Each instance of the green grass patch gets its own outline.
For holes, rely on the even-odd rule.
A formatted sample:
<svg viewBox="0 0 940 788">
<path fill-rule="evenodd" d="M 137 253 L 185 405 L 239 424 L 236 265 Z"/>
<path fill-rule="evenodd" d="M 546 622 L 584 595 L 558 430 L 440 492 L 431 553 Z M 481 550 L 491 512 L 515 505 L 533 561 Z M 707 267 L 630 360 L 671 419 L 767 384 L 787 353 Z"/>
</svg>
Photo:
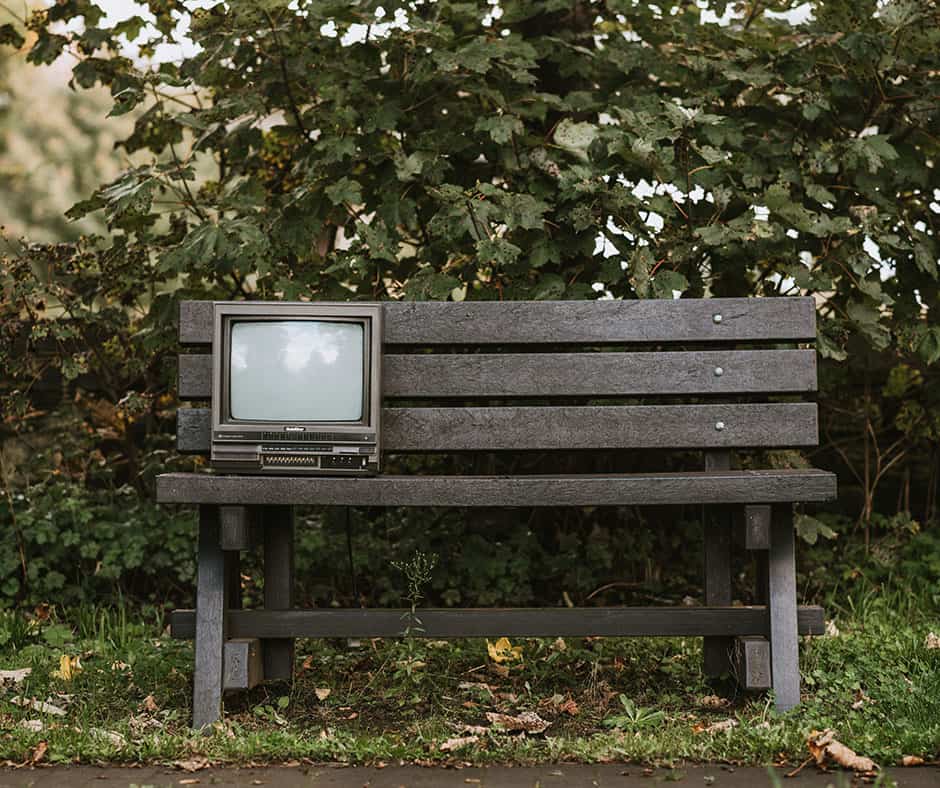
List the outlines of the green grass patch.
<svg viewBox="0 0 940 788">
<path fill-rule="evenodd" d="M 838 634 L 804 639 L 801 648 L 805 701 L 789 715 L 777 715 L 768 696 L 739 694 L 717 705 L 715 690 L 700 674 L 701 647 L 699 639 L 612 639 L 520 640 L 521 658 L 498 666 L 489 656 L 485 641 L 374 640 L 352 648 L 344 641 L 299 641 L 295 682 L 266 685 L 227 697 L 225 721 L 203 736 L 189 731 L 192 644 L 169 639 L 158 614 L 131 614 L 122 609 L 82 608 L 41 622 L 14 612 L 0 615 L 0 669 L 32 669 L 21 682 L 6 681 L 0 691 L 0 759 L 21 764 L 44 750 L 43 760 L 54 762 L 170 762 L 202 757 L 221 764 L 305 759 L 365 763 L 384 761 L 447 762 L 635 761 L 662 765 L 708 760 L 750 765 L 804 760 L 808 732 L 832 727 L 841 742 L 887 766 L 910 754 L 930 761 L 940 756 L 940 650 L 926 647 L 927 633 L 940 631 L 938 614 L 902 593 L 861 597 L 834 614 Z M 497 730 L 486 713 L 519 714 L 532 711 L 549 724 L 544 733 L 529 735 Z M 64 711 L 63 715 L 18 704 L 41 701 Z M 442 743 L 465 738 L 464 745 L 441 751 Z"/>
</svg>

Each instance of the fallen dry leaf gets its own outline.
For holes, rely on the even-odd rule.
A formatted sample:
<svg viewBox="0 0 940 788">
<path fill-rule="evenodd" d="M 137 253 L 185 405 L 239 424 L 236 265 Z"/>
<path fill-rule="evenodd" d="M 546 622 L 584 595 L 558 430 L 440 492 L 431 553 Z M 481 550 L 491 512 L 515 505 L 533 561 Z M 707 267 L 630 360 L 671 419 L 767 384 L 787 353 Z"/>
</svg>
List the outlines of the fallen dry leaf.
<svg viewBox="0 0 940 788">
<path fill-rule="evenodd" d="M 478 736 L 473 735 L 471 736 L 459 737 L 451 738 L 440 744 L 439 749 L 440 751 L 449 752 L 457 750 L 472 744 L 476 744 L 479 740 Z"/>
<path fill-rule="evenodd" d="M 709 724 L 701 722 L 694 724 L 691 731 L 696 734 L 707 733 L 716 733 L 728 731 L 735 727 L 739 724 L 737 720 L 730 718 Z"/>
<path fill-rule="evenodd" d="M 499 729 L 506 731 L 522 731 L 532 734 L 542 733 L 549 727 L 551 723 L 542 719 L 536 712 L 527 711 L 517 715 L 510 715 L 491 712 L 487 712 L 486 716 L 490 723 Z"/>
<path fill-rule="evenodd" d="M 485 735 L 489 730 L 486 726 L 474 725 L 468 725 L 470 724 L 461 726 L 458 732 L 472 736 L 476 736 Z"/>
<path fill-rule="evenodd" d="M 825 623 L 825 636 L 832 637 L 838 637 L 842 634 L 834 621 L 830 620 Z"/>
<path fill-rule="evenodd" d="M 115 747 L 118 748 L 122 748 L 127 744 L 125 737 L 119 733 L 98 728 L 91 728 L 90 733 L 96 738 L 105 740 Z"/>
<path fill-rule="evenodd" d="M 509 666 L 495 663 L 491 663 L 488 667 L 490 671 L 501 678 L 508 678 L 510 671 Z"/>
<path fill-rule="evenodd" d="M 923 765 L 925 761 L 922 757 L 916 756 L 903 756 L 901 760 L 901 765 L 905 767 L 910 767 L 919 766 Z"/>
<path fill-rule="evenodd" d="M 21 720 L 19 724 L 20 727 L 33 732 L 41 732 L 44 727 L 43 721 L 36 719 L 30 720 Z"/>
<path fill-rule="evenodd" d="M 40 741 L 34 749 L 30 757 L 30 761 L 32 764 L 36 764 L 43 760 L 48 750 L 48 745 L 46 741 Z"/>
<path fill-rule="evenodd" d="M 311 656 L 306 657 L 303 662 L 301 666 L 302 670 L 309 670 L 313 667 L 314 663 L 314 655 L 309 655 Z"/>
<path fill-rule="evenodd" d="M 184 778 L 179 781 L 179 785 L 188 785 L 199 784 L 200 782 L 199 778 Z"/>
<path fill-rule="evenodd" d="M 0 670 L 0 685 L 9 683 L 10 684 L 15 685 L 20 683 L 31 674 L 32 670 L 31 668 L 21 668 L 23 669 L 9 670 Z"/>
<path fill-rule="evenodd" d="M 935 633 L 931 631 L 928 634 L 925 639 L 925 648 L 932 650 L 940 649 L 940 636 Z"/>
<path fill-rule="evenodd" d="M 65 710 L 48 702 L 40 701 L 34 698 L 22 698 L 17 696 L 11 699 L 11 703 L 25 708 L 28 707 L 40 713 L 56 716 L 63 716 L 66 714 Z"/>
<path fill-rule="evenodd" d="M 571 698 L 569 698 L 557 707 L 560 713 L 566 713 L 572 716 L 576 716 L 579 714 L 580 710 L 576 702 Z"/>
<path fill-rule="evenodd" d="M 465 682 L 467 681 L 458 683 L 458 688 L 463 690 L 474 689 L 478 689 L 486 692 L 492 695 L 492 688 L 487 683 L 481 682 Z"/>
<path fill-rule="evenodd" d="M 858 755 L 852 750 L 836 740 L 834 731 L 830 729 L 811 732 L 807 740 L 807 746 L 817 765 L 822 766 L 828 758 L 844 768 L 859 772 L 870 772 L 877 769 L 877 765 L 869 758 Z"/>
<path fill-rule="evenodd" d="M 331 693 L 331 688 L 315 688 L 315 694 L 318 700 L 323 701 L 327 699 Z"/>
<path fill-rule="evenodd" d="M 140 705 L 142 709 L 148 712 L 156 712 L 159 708 L 157 704 L 153 695 L 147 695 Z"/>
<path fill-rule="evenodd" d="M 731 705 L 729 701 L 716 695 L 706 695 L 701 699 L 700 704 L 702 707 L 709 708 L 722 708 Z"/>
<path fill-rule="evenodd" d="M 522 646 L 513 646 L 508 638 L 502 637 L 492 644 L 488 639 L 486 643 L 488 655 L 497 664 L 522 660 Z"/>
<path fill-rule="evenodd" d="M 210 764 L 207 758 L 199 756 L 195 756 L 185 760 L 176 761 L 172 762 L 174 766 L 188 772 L 194 772 L 208 768 Z"/>
</svg>

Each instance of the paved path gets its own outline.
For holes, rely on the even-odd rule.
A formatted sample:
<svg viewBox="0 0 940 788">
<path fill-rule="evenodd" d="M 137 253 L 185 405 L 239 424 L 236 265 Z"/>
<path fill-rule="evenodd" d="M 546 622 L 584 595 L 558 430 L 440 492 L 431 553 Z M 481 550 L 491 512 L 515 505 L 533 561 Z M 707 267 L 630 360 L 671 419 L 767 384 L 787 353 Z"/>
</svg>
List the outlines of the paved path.
<svg viewBox="0 0 940 788">
<path fill-rule="evenodd" d="M 821 773 L 808 767 L 796 777 L 784 779 L 785 770 L 775 770 L 776 778 L 771 778 L 766 769 L 699 765 L 670 770 L 649 770 L 624 764 L 586 765 L 560 764 L 535 767 L 494 767 L 455 769 L 411 767 L 390 767 L 384 768 L 316 766 L 231 769 L 207 769 L 192 773 L 167 768 L 59 767 L 14 770 L 0 768 L 0 788 L 169 788 L 193 785 L 220 788 L 244 788 L 267 785 L 288 788 L 477 788 L 560 788 L 569 786 L 591 788 L 655 788 L 712 786 L 716 788 L 818 788 L 844 788 L 864 784 L 849 774 Z M 940 788 L 940 767 L 887 770 L 900 788 Z"/>
</svg>

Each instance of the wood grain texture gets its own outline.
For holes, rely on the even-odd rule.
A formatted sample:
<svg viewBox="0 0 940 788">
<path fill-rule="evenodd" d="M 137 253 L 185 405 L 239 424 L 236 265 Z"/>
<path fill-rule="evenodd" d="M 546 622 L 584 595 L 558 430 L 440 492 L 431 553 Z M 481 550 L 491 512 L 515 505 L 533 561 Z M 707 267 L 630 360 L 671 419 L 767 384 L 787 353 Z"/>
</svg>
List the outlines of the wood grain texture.
<svg viewBox="0 0 940 788">
<path fill-rule="evenodd" d="M 227 577 L 224 554 L 220 546 L 218 507 L 202 505 L 199 511 L 199 528 L 195 631 L 195 657 L 193 707 L 193 727 L 198 730 L 218 720 L 221 715 L 223 676 L 224 643 L 226 638 L 226 618 L 225 614 Z"/>
<path fill-rule="evenodd" d="M 787 711 L 800 703 L 800 686 L 794 532 L 792 513 L 792 506 L 778 505 L 773 508 L 771 520 L 771 543 L 768 555 L 768 573 L 770 624 L 771 670 L 775 704 L 778 711 Z"/>
<path fill-rule="evenodd" d="M 385 354 L 383 361 L 383 396 L 412 399 L 431 398 L 535 397 L 683 395 L 808 392 L 816 390 L 816 355 L 814 350 L 730 350 L 726 351 L 651 352 L 645 353 L 593 352 L 575 353 Z M 207 354 L 179 355 L 178 395 L 182 400 L 210 399 L 212 383 L 212 356 Z"/>
<path fill-rule="evenodd" d="M 380 506 L 518 507 L 791 502 L 819 502 L 836 498 L 836 476 L 830 472 L 812 470 L 743 470 L 707 473 L 703 472 L 643 474 L 521 476 L 405 476 L 385 475 L 369 478 L 296 477 L 260 477 L 178 473 L 157 476 L 157 500 L 162 503 L 297 504 Z"/>
<path fill-rule="evenodd" d="M 224 647 L 224 662 L 223 689 L 227 691 L 251 689 L 263 680 L 263 670 L 260 639 L 255 638 L 240 638 L 226 640 Z"/>
<path fill-rule="evenodd" d="M 765 690 L 771 688 L 771 662 L 769 641 L 764 636 L 740 636 L 735 641 L 735 671 L 738 684 L 746 690 Z"/>
<path fill-rule="evenodd" d="M 264 506 L 262 515 L 264 546 L 263 562 L 264 578 L 264 607 L 266 611 L 290 610 L 293 606 L 294 564 L 294 515 L 293 506 Z M 263 640 L 262 647 L 265 678 L 269 680 L 290 679 L 293 674 L 295 649 L 293 638 L 276 638 Z"/>
<path fill-rule="evenodd" d="M 731 512 L 728 506 L 709 506 L 705 508 L 704 527 L 704 586 L 706 606 L 730 606 L 732 601 L 731 532 Z M 703 671 L 706 676 L 717 677 L 731 672 L 732 665 L 731 660 L 734 644 L 733 639 L 726 637 L 707 637 L 703 645 Z M 705 452 L 705 472 L 728 472 L 731 468 L 731 452 L 726 450 Z"/>
<path fill-rule="evenodd" d="M 212 387 L 212 354 L 180 354 L 178 358 L 177 395 L 180 400 L 189 400 L 210 399 Z"/>
<path fill-rule="evenodd" d="M 592 344 L 691 342 L 788 341 L 815 341 L 815 305 L 811 297 L 601 301 L 480 302 L 384 302 L 385 344 L 416 345 L 481 345 L 585 343 Z M 212 339 L 212 302 L 181 302 L 179 332 L 181 344 L 210 344 Z"/>
<path fill-rule="evenodd" d="M 744 507 L 744 548 L 751 551 L 760 550 L 768 550 L 770 546 L 770 535 L 771 507 L 767 505 L 753 505 Z"/>
<path fill-rule="evenodd" d="M 465 637 L 652 636 L 713 636 L 768 635 L 770 626 L 769 615 L 766 607 L 605 607 L 601 608 L 545 608 L 423 609 L 419 611 L 423 629 L 411 632 L 413 636 L 427 638 Z M 406 624 L 405 610 L 381 609 L 319 609 L 280 611 L 234 611 L 229 614 L 229 627 L 233 637 L 401 637 Z M 820 607 L 800 607 L 798 621 L 801 634 L 821 634 L 824 630 L 823 612 Z M 171 635 L 177 638 L 192 638 L 193 611 L 178 610 L 171 613 Z"/>
<path fill-rule="evenodd" d="M 179 307 L 179 342 L 184 345 L 212 344 L 213 322 L 213 301 L 181 301 Z"/>
<path fill-rule="evenodd" d="M 208 454 L 211 443 L 211 410 L 203 408 L 178 408 L 177 413 L 177 421 L 176 444 L 178 451 L 185 454 Z"/>
<path fill-rule="evenodd" d="M 224 551 L 240 551 L 250 549 L 255 507 L 222 505 L 220 509 L 220 545 Z"/>
<path fill-rule="evenodd" d="M 628 448 L 720 448 L 817 446 L 818 442 L 818 414 L 816 402 L 789 403 L 622 406 L 471 407 L 385 408 L 382 413 L 382 438 L 384 450 L 393 453 L 605 449 Z M 211 417 L 208 409 L 178 409 L 177 448 L 184 453 L 208 453 L 211 436 Z"/>
</svg>

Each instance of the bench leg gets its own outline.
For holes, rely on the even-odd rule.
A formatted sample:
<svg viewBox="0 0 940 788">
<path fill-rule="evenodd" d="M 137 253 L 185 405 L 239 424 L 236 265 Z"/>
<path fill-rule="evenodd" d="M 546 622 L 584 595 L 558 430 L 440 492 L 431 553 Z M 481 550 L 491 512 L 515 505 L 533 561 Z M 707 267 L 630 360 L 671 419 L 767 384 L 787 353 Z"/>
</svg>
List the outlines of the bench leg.
<svg viewBox="0 0 940 788">
<path fill-rule="evenodd" d="M 294 551 L 293 547 L 294 529 L 294 514 L 292 506 L 266 506 L 263 513 L 264 545 L 264 609 L 269 610 L 284 610 L 293 608 Z M 293 677 L 294 659 L 294 639 L 264 639 L 262 647 L 265 679 L 289 679 Z"/>
<path fill-rule="evenodd" d="M 727 507 L 709 506 L 704 509 L 705 601 L 706 606 L 730 606 L 732 599 L 731 547 L 732 535 L 732 510 Z M 734 638 L 713 636 L 704 638 L 703 651 L 703 671 L 707 677 L 716 677 L 732 673 L 733 666 L 732 661 L 734 645 Z M 728 470 L 731 466 L 731 457 L 728 451 L 715 451 L 705 453 L 705 470 Z"/>
<path fill-rule="evenodd" d="M 198 567 L 197 572 L 195 654 L 193 709 L 193 728 L 200 729 L 219 720 L 221 715 L 225 629 L 225 602 L 228 577 L 225 564 L 225 555 L 220 545 L 220 536 L 218 507 L 203 505 L 199 509 Z"/>
<path fill-rule="evenodd" d="M 768 557 L 768 585 L 769 599 L 772 682 L 777 711 L 787 711 L 800 703 L 800 677 L 799 670 L 794 532 L 791 505 L 774 506 L 771 527 L 771 542 Z"/>
</svg>

